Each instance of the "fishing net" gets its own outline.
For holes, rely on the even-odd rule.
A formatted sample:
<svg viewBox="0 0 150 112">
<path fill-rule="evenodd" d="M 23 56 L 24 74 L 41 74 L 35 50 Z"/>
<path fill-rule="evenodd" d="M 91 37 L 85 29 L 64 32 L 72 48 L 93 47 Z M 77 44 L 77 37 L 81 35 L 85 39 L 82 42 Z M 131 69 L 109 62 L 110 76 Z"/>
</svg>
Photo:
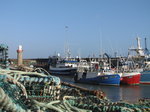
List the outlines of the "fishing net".
<svg viewBox="0 0 150 112">
<path fill-rule="evenodd" d="M 31 72 L 14 71 L 10 70 L 0 70 L 0 112 L 54 112 L 149 112 L 150 110 L 150 99 L 142 99 L 138 101 L 140 102 L 133 104 L 129 104 L 131 103 L 121 101 L 119 102 L 112 102 L 106 98 L 103 92 L 96 90 L 98 91 L 93 91 L 83 88 L 79 87 L 63 82 L 61 82 L 59 78 L 54 76 L 42 74 L 43 73 Z"/>
<path fill-rule="evenodd" d="M 24 99 L 28 98 L 27 97 L 26 91 L 23 85 L 12 78 L 10 77 L 5 76 L 7 75 L 0 75 L 0 110 L 3 111 L 10 111 L 14 112 L 21 111 L 23 112 L 28 109 L 27 105 L 25 105 Z"/>
</svg>

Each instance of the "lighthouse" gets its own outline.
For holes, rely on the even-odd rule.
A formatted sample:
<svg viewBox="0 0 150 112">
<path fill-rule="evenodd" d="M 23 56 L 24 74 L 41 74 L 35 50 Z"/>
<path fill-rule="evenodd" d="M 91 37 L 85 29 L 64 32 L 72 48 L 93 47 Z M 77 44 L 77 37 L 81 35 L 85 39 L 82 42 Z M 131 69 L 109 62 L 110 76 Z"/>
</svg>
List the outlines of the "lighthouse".
<svg viewBox="0 0 150 112">
<path fill-rule="evenodd" d="M 18 66 L 19 66 L 23 64 L 22 53 L 23 55 L 22 45 L 19 45 L 17 52 L 17 60 Z"/>
</svg>

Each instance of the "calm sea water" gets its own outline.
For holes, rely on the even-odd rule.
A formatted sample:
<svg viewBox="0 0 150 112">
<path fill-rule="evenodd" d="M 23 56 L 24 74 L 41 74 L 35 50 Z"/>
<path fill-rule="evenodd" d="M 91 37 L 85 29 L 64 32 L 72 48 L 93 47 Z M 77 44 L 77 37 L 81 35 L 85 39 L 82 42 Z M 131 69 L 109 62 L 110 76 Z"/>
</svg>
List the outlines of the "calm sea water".
<svg viewBox="0 0 150 112">
<path fill-rule="evenodd" d="M 99 90 L 103 91 L 106 95 L 109 100 L 110 98 L 110 100 L 115 102 L 118 101 L 123 100 L 133 103 L 131 102 L 135 102 L 139 100 L 137 99 L 144 98 L 150 98 L 150 85 L 135 85 L 129 86 L 131 85 L 121 86 L 122 85 L 118 86 L 112 86 L 96 85 L 82 84 L 78 83 L 74 83 L 74 81 L 73 77 L 61 76 L 59 76 L 61 80 L 69 83 L 74 84 L 78 86 L 86 88 L 92 90 Z"/>
</svg>

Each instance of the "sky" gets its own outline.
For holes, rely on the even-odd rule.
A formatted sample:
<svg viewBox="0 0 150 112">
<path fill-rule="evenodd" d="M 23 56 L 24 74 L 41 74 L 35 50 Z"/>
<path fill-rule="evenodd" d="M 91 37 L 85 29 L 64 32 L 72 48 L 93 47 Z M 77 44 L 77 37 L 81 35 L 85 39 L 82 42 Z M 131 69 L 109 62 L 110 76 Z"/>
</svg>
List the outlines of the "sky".
<svg viewBox="0 0 150 112">
<path fill-rule="evenodd" d="M 123 56 L 127 55 L 128 49 L 132 46 L 136 46 L 136 38 L 138 35 L 141 39 L 142 47 L 144 47 L 144 39 L 146 36 L 147 40 L 148 48 L 150 48 L 150 0 L 0 0 L 0 44 L 4 44 L 8 45 L 9 49 L 9 58 L 16 58 L 17 56 L 16 50 L 17 50 L 19 45 L 23 45 L 23 58 L 47 58 L 54 55 L 58 53 L 62 56 L 64 56 L 65 48 L 67 47 L 70 49 L 72 57 L 79 55 L 83 57 L 93 56 L 94 55 L 98 57 L 101 53 L 107 53 L 113 56 L 116 51 L 118 56 L 119 55 Z"/>
</svg>

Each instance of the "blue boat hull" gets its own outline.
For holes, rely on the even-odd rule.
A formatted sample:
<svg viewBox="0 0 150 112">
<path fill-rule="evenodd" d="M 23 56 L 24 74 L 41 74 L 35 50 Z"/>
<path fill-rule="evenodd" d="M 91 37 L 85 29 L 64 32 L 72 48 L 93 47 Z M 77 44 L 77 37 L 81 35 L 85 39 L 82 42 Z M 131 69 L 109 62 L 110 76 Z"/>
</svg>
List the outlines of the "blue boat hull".
<svg viewBox="0 0 150 112">
<path fill-rule="evenodd" d="M 113 75 L 102 75 L 91 78 L 82 78 L 76 81 L 76 82 L 81 83 L 95 84 L 104 85 L 120 85 L 120 75 L 116 74 L 111 74 Z"/>
<path fill-rule="evenodd" d="M 150 84 L 150 70 L 148 71 L 144 71 L 140 74 L 143 74 L 141 76 L 140 83 L 143 84 Z"/>
</svg>

